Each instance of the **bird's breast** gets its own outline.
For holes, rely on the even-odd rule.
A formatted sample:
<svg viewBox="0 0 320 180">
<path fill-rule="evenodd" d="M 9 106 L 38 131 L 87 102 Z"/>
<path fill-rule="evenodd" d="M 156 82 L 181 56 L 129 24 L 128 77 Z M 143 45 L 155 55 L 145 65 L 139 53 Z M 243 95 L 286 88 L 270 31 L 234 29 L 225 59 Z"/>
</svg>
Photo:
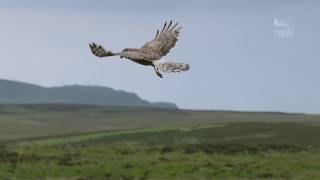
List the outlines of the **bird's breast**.
<svg viewBox="0 0 320 180">
<path fill-rule="evenodd" d="M 154 64 L 150 61 L 143 60 L 137 59 L 130 59 L 130 60 L 139 64 L 149 66 L 149 65 L 153 65 Z"/>
</svg>

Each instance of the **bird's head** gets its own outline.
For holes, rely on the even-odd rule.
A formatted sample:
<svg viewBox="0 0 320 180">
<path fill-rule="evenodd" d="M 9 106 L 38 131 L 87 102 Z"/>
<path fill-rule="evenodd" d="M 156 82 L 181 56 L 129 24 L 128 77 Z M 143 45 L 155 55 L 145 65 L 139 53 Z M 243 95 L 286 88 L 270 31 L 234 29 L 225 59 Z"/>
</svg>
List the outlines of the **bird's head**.
<svg viewBox="0 0 320 180">
<path fill-rule="evenodd" d="M 132 55 L 134 53 L 140 49 L 128 48 L 126 48 L 122 50 L 121 54 L 125 55 L 125 57 L 128 56 Z M 120 58 L 124 58 L 121 56 L 120 54 Z"/>
</svg>

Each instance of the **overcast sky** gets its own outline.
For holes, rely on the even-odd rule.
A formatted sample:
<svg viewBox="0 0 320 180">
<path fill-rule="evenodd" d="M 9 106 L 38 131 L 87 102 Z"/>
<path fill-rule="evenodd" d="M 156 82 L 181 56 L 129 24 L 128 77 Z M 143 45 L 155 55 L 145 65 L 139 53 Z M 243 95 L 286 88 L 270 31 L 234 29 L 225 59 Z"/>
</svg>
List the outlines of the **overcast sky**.
<svg viewBox="0 0 320 180">
<path fill-rule="evenodd" d="M 152 101 L 167 101 L 176 103 L 180 108 L 197 109 L 220 109 L 320 113 L 320 50 L 319 2 L 315 0 L 271 0 L 267 1 L 247 0 L 196 1 L 148 0 L 119 0 L 115 1 L 99 0 L 30 0 L 26 1 L 10 0 L 0 0 L 0 57 L 1 61 L 0 78 L 28 82 L 46 86 L 54 86 L 78 84 L 85 85 L 100 85 L 137 93 L 140 97 Z M 188 62 L 191 66 L 190 72 L 176 74 L 165 74 L 163 79 L 158 78 L 151 67 L 145 67 L 117 57 L 98 59 L 91 54 L 87 43 L 95 41 L 109 50 L 118 51 L 128 47 L 140 47 L 155 36 L 156 30 L 162 26 L 165 20 L 178 20 L 183 26 L 180 38 L 176 46 L 165 59 Z M 290 27 L 274 24 L 275 19 Z"/>
</svg>

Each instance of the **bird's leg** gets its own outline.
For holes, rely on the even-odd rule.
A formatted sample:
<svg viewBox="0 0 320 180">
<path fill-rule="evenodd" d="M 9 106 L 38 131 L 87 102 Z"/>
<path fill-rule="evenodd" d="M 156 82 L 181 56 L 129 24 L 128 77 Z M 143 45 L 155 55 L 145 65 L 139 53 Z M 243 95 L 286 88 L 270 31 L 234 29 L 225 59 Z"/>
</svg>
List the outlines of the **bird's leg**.
<svg viewBox="0 0 320 180">
<path fill-rule="evenodd" d="M 155 66 L 153 66 L 154 69 L 157 76 L 160 76 L 158 77 L 163 78 L 162 74 L 159 72 Z"/>
</svg>

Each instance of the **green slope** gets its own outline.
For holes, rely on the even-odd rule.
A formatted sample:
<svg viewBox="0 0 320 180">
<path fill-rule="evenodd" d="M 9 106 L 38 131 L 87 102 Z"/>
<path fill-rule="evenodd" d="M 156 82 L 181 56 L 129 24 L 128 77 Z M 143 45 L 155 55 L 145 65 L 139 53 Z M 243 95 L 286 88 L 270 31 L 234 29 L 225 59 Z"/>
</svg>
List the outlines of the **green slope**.
<svg viewBox="0 0 320 180">
<path fill-rule="evenodd" d="M 141 108 L 135 107 L 102 106 L 86 105 L 57 104 L 42 104 L 38 105 L 0 105 L 0 141 L 12 140 L 16 139 L 43 136 L 51 136 L 92 132 L 113 130 L 151 128 L 181 128 L 208 125 L 219 123 L 236 122 L 299 122 L 318 123 L 319 116 L 315 115 L 275 113 L 242 112 L 220 111 L 190 111 L 174 109 Z"/>
<path fill-rule="evenodd" d="M 193 179 L 279 179 L 320 179 L 320 163 L 319 148 L 320 128 L 319 124 L 311 123 L 307 121 L 297 122 L 286 121 L 282 122 L 240 122 L 230 121 L 223 123 L 191 127 L 161 128 L 153 128 L 130 130 L 124 130 L 46 138 L 32 139 L 6 144 L 6 146 L 0 146 L 0 178 L 19 179 L 160 179 Z"/>
<path fill-rule="evenodd" d="M 273 179 L 320 179 L 320 169 L 320 115 L 253 112 L 209 111 L 189 111 L 174 109 L 166 109 L 108 106 L 60 104 L 44 104 L 40 105 L 0 105 L 0 179 L 148 179 Z"/>
</svg>

